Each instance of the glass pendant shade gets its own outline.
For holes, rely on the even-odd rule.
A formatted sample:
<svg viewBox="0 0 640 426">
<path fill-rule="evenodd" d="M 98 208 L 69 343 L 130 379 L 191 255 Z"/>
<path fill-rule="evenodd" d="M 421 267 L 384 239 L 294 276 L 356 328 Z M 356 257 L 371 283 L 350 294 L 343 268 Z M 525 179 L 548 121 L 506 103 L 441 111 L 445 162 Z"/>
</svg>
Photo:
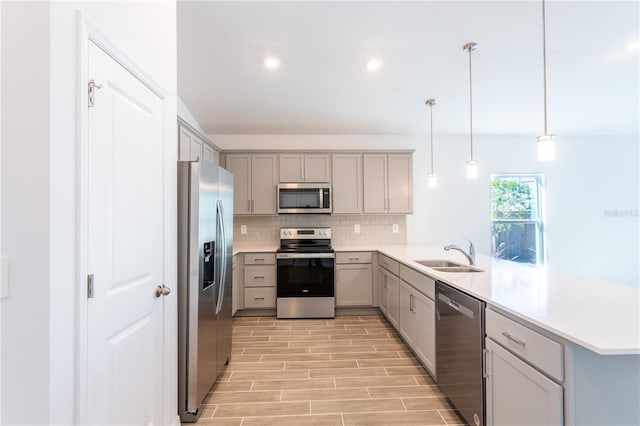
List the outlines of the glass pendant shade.
<svg viewBox="0 0 640 426">
<path fill-rule="evenodd" d="M 437 187 L 437 178 L 435 174 L 429 174 L 428 177 L 427 181 L 428 183 L 428 187 L 433 188 Z"/>
<path fill-rule="evenodd" d="M 551 161 L 555 160 L 555 139 L 554 135 L 545 135 L 537 137 L 537 143 L 538 161 Z"/>
<path fill-rule="evenodd" d="M 466 175 L 467 179 L 476 179 L 478 176 L 478 165 L 476 161 L 474 160 L 468 160 L 466 163 Z"/>
</svg>

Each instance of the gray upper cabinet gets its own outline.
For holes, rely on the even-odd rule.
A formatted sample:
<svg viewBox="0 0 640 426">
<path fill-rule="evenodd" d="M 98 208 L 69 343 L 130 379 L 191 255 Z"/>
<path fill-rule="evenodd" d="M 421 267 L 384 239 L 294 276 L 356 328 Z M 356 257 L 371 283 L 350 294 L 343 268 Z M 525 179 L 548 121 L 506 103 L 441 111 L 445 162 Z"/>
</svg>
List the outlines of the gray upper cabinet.
<svg viewBox="0 0 640 426">
<path fill-rule="evenodd" d="M 344 214 L 361 214 L 363 210 L 362 207 L 362 154 L 344 153 L 346 154 L 332 154 L 332 188 L 333 204 L 332 209 L 333 213 Z"/>
<path fill-rule="evenodd" d="M 178 159 L 184 161 L 196 161 L 202 159 L 209 161 L 217 165 L 219 164 L 219 153 L 204 137 L 179 122 L 179 135 L 178 139 L 179 151 L 179 155 Z"/>
<path fill-rule="evenodd" d="M 403 153 L 392 153 L 388 154 L 363 154 L 363 179 L 364 213 L 382 213 L 403 214 L 412 213 L 413 208 L 412 185 L 413 178 L 412 167 L 412 155 Z"/>
<path fill-rule="evenodd" d="M 273 154 L 228 154 L 226 158 L 226 167 L 234 176 L 234 214 L 240 215 L 261 214 L 265 215 L 276 214 L 277 210 L 276 199 L 277 171 L 277 155 Z"/>
<path fill-rule="evenodd" d="M 330 154 L 309 154 L 287 153 L 279 155 L 279 174 L 281 183 L 312 182 L 330 182 L 331 158 Z"/>
</svg>

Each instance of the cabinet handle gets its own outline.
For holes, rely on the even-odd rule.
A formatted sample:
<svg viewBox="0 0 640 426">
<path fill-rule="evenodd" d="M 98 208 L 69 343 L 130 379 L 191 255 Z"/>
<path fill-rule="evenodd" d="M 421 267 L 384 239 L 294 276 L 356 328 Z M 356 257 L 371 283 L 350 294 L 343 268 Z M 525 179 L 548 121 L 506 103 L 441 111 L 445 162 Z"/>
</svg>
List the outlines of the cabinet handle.
<svg viewBox="0 0 640 426">
<path fill-rule="evenodd" d="M 526 342 L 512 335 L 508 332 L 506 332 L 506 331 L 502 333 L 502 335 L 516 344 L 522 347 L 523 349 L 526 345 Z"/>
<path fill-rule="evenodd" d="M 256 262 L 260 262 L 259 261 L 263 262 L 266 260 L 263 258 L 254 258 L 255 263 Z"/>
<path fill-rule="evenodd" d="M 251 200 L 251 212 L 254 212 L 255 208 L 255 204 L 254 200 Z"/>
<path fill-rule="evenodd" d="M 251 200 L 247 200 L 248 204 L 248 211 L 251 212 Z"/>
<path fill-rule="evenodd" d="M 265 277 L 263 276 L 254 276 L 254 279 L 265 279 Z"/>
<path fill-rule="evenodd" d="M 301 166 L 300 171 L 300 175 L 301 179 L 304 179 L 305 175 L 304 177 L 304 170 L 303 166 Z"/>
<path fill-rule="evenodd" d="M 357 257 L 353 257 L 355 258 L 348 258 L 349 261 L 359 261 L 359 258 Z"/>
<path fill-rule="evenodd" d="M 265 300 L 265 297 L 254 297 L 254 300 Z"/>
<path fill-rule="evenodd" d="M 414 312 L 413 309 L 413 296 L 414 295 L 410 294 L 410 298 L 409 302 L 410 302 L 409 306 L 409 310 L 410 312 Z"/>
</svg>

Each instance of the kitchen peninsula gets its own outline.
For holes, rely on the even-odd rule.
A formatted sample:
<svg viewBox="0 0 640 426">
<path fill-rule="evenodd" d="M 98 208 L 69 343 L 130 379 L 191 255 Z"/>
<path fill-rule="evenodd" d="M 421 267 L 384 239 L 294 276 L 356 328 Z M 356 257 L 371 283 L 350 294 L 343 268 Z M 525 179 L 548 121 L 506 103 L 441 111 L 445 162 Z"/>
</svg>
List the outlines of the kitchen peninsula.
<svg viewBox="0 0 640 426">
<path fill-rule="evenodd" d="M 568 425 L 601 424 L 639 424 L 640 409 L 637 403 L 640 399 L 640 289 L 634 287 L 552 272 L 546 269 L 527 266 L 478 255 L 477 266 L 484 272 L 441 272 L 419 264 L 416 260 L 439 259 L 466 262 L 460 253 L 445 252 L 442 248 L 410 245 L 375 246 L 366 244 L 361 246 L 339 245 L 334 247 L 337 253 L 360 252 L 374 252 L 372 281 L 373 307 L 380 306 L 378 270 L 396 277 L 403 286 L 416 291 L 417 296 L 433 300 L 433 290 L 429 288 L 437 280 L 487 303 L 487 349 L 496 341 L 508 348 L 512 343 L 513 361 L 523 365 L 517 374 L 527 374 L 556 390 L 559 399 L 558 404 L 544 404 L 543 409 L 556 411 L 550 416 L 559 416 L 559 422 Z M 499 383 L 492 383 L 492 374 L 499 376 L 500 370 L 484 371 L 487 382 L 487 405 L 492 403 L 502 411 L 512 401 L 499 401 L 506 396 L 499 392 Z M 488 353 L 492 359 L 485 368 L 499 368 L 507 355 L 499 354 L 501 347 Z M 388 259 L 399 264 L 394 273 L 384 268 L 380 259 Z M 400 313 L 398 322 L 390 321 L 407 342 Z M 237 254 L 256 252 L 256 247 L 243 246 L 234 248 Z M 437 366 L 425 364 L 425 357 L 417 356 L 436 378 Z M 488 416 L 500 414 L 487 407 Z M 505 340 L 504 334 L 518 343 Z M 417 348 L 408 341 L 409 345 L 415 353 Z M 536 404 L 534 397 L 527 404 Z M 270 248 L 265 244 L 259 251 Z"/>
</svg>

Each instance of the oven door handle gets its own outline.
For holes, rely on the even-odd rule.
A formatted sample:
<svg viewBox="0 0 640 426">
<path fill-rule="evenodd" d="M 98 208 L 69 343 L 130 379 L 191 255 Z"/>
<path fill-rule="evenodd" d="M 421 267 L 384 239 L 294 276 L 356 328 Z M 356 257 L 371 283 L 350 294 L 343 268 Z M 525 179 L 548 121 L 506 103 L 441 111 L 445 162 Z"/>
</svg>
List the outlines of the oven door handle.
<svg viewBox="0 0 640 426">
<path fill-rule="evenodd" d="M 335 253 L 277 253 L 276 256 L 277 259 L 292 259 L 313 258 L 335 258 Z"/>
</svg>

